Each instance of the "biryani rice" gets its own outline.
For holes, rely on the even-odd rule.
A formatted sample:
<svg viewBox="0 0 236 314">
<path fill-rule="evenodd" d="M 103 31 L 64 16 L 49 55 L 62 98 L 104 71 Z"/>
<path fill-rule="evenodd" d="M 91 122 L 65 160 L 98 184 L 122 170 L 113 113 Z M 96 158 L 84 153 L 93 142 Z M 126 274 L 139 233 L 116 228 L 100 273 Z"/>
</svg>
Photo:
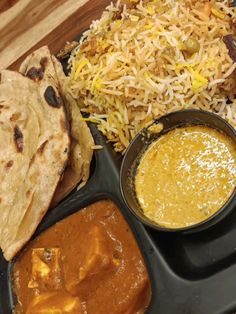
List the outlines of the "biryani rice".
<svg viewBox="0 0 236 314">
<path fill-rule="evenodd" d="M 139 1 L 131 0 L 125 3 L 118 2 L 107 7 L 100 20 L 94 21 L 89 30 L 84 33 L 78 46 L 74 51 L 69 61 L 70 71 L 70 91 L 77 100 L 82 111 L 89 113 L 92 121 L 98 123 L 98 127 L 114 145 L 116 151 L 124 152 L 132 138 L 136 135 L 139 130 L 155 119 L 167 113 L 181 109 L 196 108 L 216 112 L 236 127 L 236 103 L 235 96 L 236 92 L 235 73 L 236 65 L 229 56 L 228 51 L 223 41 L 223 36 L 233 32 L 231 26 L 235 25 L 236 9 L 229 6 L 229 1 L 225 0 L 221 1 L 167 0 Z M 192 54 L 186 52 L 185 42 L 191 37 L 199 44 L 199 50 Z"/>
</svg>

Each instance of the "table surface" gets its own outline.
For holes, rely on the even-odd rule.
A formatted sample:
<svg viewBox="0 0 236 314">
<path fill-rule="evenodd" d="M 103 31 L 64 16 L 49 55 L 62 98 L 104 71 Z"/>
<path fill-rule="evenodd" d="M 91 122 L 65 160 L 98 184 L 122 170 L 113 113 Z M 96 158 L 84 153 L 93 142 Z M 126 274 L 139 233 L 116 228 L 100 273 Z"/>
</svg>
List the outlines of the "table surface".
<svg viewBox="0 0 236 314">
<path fill-rule="evenodd" d="M 67 41 L 71 41 L 79 34 L 89 27 L 91 21 L 100 17 L 102 11 L 112 0 L 0 0 L 0 70 L 5 68 L 18 69 L 20 64 L 27 54 L 44 45 L 48 45 L 52 53 L 57 53 L 64 45 Z"/>
</svg>

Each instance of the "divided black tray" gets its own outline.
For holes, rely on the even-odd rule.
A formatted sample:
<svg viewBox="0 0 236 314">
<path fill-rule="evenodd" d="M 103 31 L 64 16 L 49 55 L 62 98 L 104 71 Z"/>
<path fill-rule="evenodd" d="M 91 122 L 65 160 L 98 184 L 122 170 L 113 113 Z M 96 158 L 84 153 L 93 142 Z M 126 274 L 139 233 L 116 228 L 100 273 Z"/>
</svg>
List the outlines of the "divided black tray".
<svg viewBox="0 0 236 314">
<path fill-rule="evenodd" d="M 148 270 L 152 286 L 152 299 L 147 314 L 231 314 L 236 313 L 236 210 L 223 221 L 215 227 L 203 232 L 194 234 L 170 234 L 158 232 L 145 227 L 130 213 L 122 198 L 119 185 L 119 170 L 121 162 L 121 156 L 115 153 L 112 148 L 94 125 L 90 125 L 96 144 L 104 146 L 102 150 L 96 151 L 90 179 L 86 186 L 79 191 L 75 191 L 64 201 L 55 208 L 49 211 L 35 233 L 34 237 L 58 221 L 88 205 L 102 199 L 110 199 L 116 203 L 129 224 L 137 240 Z M 7 263 L 0 255 L 0 314 L 10 314 L 14 305 L 14 297 L 11 284 L 11 273 L 12 263 Z"/>
</svg>

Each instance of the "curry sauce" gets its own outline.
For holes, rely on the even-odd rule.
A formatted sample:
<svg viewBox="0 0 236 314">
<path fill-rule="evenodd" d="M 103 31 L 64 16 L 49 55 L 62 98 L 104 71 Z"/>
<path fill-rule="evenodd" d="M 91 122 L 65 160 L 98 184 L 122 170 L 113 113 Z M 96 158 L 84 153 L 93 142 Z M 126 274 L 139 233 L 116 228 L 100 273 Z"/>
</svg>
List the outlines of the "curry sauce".
<svg viewBox="0 0 236 314">
<path fill-rule="evenodd" d="M 50 314 L 61 313 L 84 314 L 125 314 L 144 313 L 149 303 L 151 294 L 149 278 L 141 254 L 131 231 L 115 204 L 110 201 L 101 201 L 87 207 L 59 222 L 47 230 L 32 242 L 19 257 L 14 266 L 13 275 L 14 287 L 17 298 L 16 313 L 36 314 L 45 313 Z"/>
<path fill-rule="evenodd" d="M 172 130 L 162 136 L 150 145 L 142 157 L 138 166 L 135 181 L 135 186 L 137 198 L 143 211 L 144 215 L 159 225 L 169 228 L 180 228 L 190 226 L 201 222 L 213 215 L 224 205 L 234 190 L 236 185 L 236 146 L 232 139 L 222 132 L 206 126 L 189 126 Z"/>
</svg>

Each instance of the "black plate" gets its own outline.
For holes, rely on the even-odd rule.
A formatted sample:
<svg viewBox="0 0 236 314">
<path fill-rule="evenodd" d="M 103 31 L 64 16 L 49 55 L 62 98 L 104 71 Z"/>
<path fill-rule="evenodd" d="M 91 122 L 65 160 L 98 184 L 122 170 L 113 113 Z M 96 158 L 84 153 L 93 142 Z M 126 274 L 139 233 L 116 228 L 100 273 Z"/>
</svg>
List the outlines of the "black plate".
<svg viewBox="0 0 236 314">
<path fill-rule="evenodd" d="M 222 314 L 236 313 L 236 211 L 215 227 L 205 232 L 190 235 L 172 234 L 166 234 L 146 228 L 130 213 L 121 196 L 119 185 L 119 170 L 122 158 L 116 153 L 97 129 L 95 125 L 90 125 L 96 144 L 103 145 L 103 149 L 95 152 L 94 166 L 90 180 L 84 188 L 71 194 L 67 199 L 54 209 L 50 210 L 40 225 L 34 237 L 61 219 L 98 200 L 105 199 L 110 199 L 116 203 L 132 229 L 141 250 L 147 266 L 152 286 L 152 301 L 146 313 L 151 314 Z M 13 307 L 14 299 L 11 284 L 11 271 L 12 263 L 6 263 L 1 255 L 0 260 L 0 314 L 10 314 Z"/>
<path fill-rule="evenodd" d="M 60 220 L 99 200 L 110 199 L 116 203 L 128 223 L 134 234 L 144 258 L 150 277 L 152 288 L 152 299 L 146 314 L 236 314 L 236 210 L 215 226 L 210 229 L 194 234 L 168 234 L 156 231 L 142 225 L 130 211 L 125 204 L 121 194 L 119 183 L 119 172 L 122 160 L 120 155 L 116 154 L 111 146 L 93 124 L 89 124 L 96 144 L 104 147 L 101 151 L 96 151 L 90 179 L 84 188 L 79 191 L 75 191 L 64 201 L 55 208 L 49 211 L 38 228 L 33 238 Z M 7 264 L 0 251 L 0 314 L 11 314 L 14 307 L 15 298 L 12 290 L 11 273 L 13 262 Z M 67 62 L 62 62 L 63 68 L 67 73 Z M 236 0 L 232 0 L 232 5 L 236 7 Z M 77 42 L 81 35 L 76 38 Z"/>
</svg>

